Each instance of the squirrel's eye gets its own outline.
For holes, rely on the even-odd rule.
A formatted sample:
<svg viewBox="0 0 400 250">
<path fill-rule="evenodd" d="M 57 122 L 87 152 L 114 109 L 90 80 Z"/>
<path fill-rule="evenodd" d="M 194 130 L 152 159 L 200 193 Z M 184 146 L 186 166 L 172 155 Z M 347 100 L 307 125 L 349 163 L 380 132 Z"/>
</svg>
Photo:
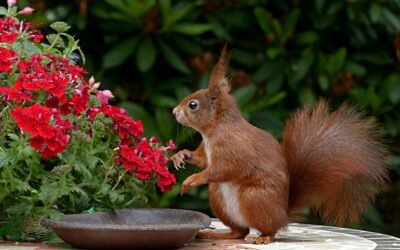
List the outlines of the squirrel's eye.
<svg viewBox="0 0 400 250">
<path fill-rule="evenodd" d="M 195 101 L 190 101 L 188 105 L 188 107 L 192 110 L 193 110 L 197 109 L 198 105 L 199 104 Z"/>
</svg>

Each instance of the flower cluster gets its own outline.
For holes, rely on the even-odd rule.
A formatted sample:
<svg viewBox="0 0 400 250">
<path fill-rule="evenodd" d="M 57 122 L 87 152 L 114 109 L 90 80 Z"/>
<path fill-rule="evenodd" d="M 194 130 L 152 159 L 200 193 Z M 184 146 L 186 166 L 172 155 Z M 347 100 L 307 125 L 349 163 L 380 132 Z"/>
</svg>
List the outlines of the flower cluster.
<svg viewBox="0 0 400 250">
<path fill-rule="evenodd" d="M 40 42 L 43 37 L 40 31 L 35 29 L 33 24 L 21 21 L 12 16 L 0 18 L 0 97 L 2 101 L 1 106 L 10 110 L 9 112 L 22 136 L 26 136 L 30 146 L 39 152 L 44 160 L 57 157 L 64 153 L 69 146 L 72 138 L 81 127 L 79 121 L 93 121 L 100 114 L 113 121 L 108 131 L 117 138 L 115 145 L 111 145 L 115 151 L 114 157 L 116 166 L 123 168 L 141 180 L 155 179 L 161 191 L 170 190 L 175 181 L 174 175 L 169 172 L 166 164 L 169 159 L 166 155 L 170 149 L 174 148 L 173 142 L 169 142 L 169 146 L 160 146 L 156 139 L 148 140 L 143 137 L 143 122 L 133 120 L 124 109 L 109 104 L 108 100 L 113 96 L 109 90 L 98 91 L 99 84 L 92 78 L 87 82 L 84 77 L 87 72 L 67 57 L 73 49 L 66 50 L 62 53 L 53 53 L 57 40 L 50 41 L 51 45 L 44 45 Z M 41 50 L 33 52 L 21 48 L 21 43 L 27 41 L 35 44 Z M 85 133 L 90 138 L 95 132 L 93 128 L 79 132 Z M 60 25 L 61 29 L 65 29 L 66 25 Z M 60 30 L 59 34 L 67 35 Z M 76 45 L 72 42 L 72 49 Z M 15 3 L 9 1 L 9 5 Z"/>
<path fill-rule="evenodd" d="M 11 44 L 15 42 L 18 37 L 24 38 L 27 37 L 33 41 L 37 43 L 39 43 L 43 38 L 43 37 L 42 33 L 38 30 L 34 29 L 30 29 L 31 26 L 35 26 L 35 24 L 27 22 L 20 22 L 18 23 L 16 19 L 7 17 L 9 18 L 1 18 L 0 23 L 0 42 L 4 43 L 8 43 Z"/>
<path fill-rule="evenodd" d="M 30 142 L 32 147 L 40 151 L 44 160 L 55 156 L 60 152 L 64 151 L 68 145 L 70 136 L 68 132 L 71 127 L 69 120 L 63 120 L 56 109 L 51 109 L 35 103 L 34 105 L 22 108 L 17 105 L 10 113 L 17 123 L 19 128 L 31 135 Z"/>
<path fill-rule="evenodd" d="M 142 180 L 147 180 L 153 177 L 155 173 L 157 177 L 157 184 L 162 191 L 168 190 L 175 181 L 174 177 L 168 170 L 165 166 L 167 159 L 163 154 L 162 149 L 152 147 L 152 144 L 156 143 L 156 138 L 149 141 L 144 137 L 138 144 L 136 148 L 133 148 L 128 145 L 121 144 L 119 148 L 119 155 L 116 159 L 116 161 L 121 162 L 125 168 L 129 170 L 136 171 L 136 177 Z M 172 143 L 173 147 L 168 147 L 168 149 L 175 149 L 175 145 Z"/>
</svg>

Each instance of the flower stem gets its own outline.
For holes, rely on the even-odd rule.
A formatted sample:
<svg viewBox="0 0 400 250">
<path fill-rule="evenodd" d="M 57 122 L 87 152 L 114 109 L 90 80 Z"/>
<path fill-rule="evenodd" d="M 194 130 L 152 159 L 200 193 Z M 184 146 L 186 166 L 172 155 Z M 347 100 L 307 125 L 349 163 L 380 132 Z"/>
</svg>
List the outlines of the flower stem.
<svg viewBox="0 0 400 250">
<path fill-rule="evenodd" d="M 50 47 L 47 48 L 46 51 L 50 51 L 56 44 L 58 40 L 59 38 L 60 40 L 61 33 L 57 33 L 57 36 L 54 40 L 50 46 Z"/>
<path fill-rule="evenodd" d="M 119 177 L 117 181 L 111 190 L 115 190 L 126 173 L 128 171 L 124 171 Z"/>
</svg>

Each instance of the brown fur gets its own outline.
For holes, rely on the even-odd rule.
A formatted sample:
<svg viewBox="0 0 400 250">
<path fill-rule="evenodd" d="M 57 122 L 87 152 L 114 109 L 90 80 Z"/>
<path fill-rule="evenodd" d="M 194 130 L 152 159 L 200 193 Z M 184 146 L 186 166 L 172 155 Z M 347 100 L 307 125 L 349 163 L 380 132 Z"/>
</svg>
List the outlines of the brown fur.
<svg viewBox="0 0 400 250">
<path fill-rule="evenodd" d="M 272 241 L 277 231 L 288 223 L 295 213 L 302 209 L 310 207 L 319 213 L 323 219 L 341 224 L 347 221 L 354 222 L 373 198 L 377 190 L 384 185 L 387 173 L 383 163 L 383 153 L 381 145 L 375 135 L 375 127 L 346 105 L 333 112 L 328 112 L 326 102 L 320 101 L 313 111 L 305 109 L 298 112 L 288 121 L 282 145 L 270 134 L 248 123 L 242 116 L 233 97 L 229 93 L 229 86 L 225 76 L 229 58 L 225 46 L 220 59 L 213 70 L 208 89 L 200 90 L 185 98 L 173 111 L 178 121 L 182 124 L 193 128 L 202 134 L 203 142 L 196 151 L 182 150 L 172 157 L 174 163 L 185 161 L 196 164 L 205 169 L 201 172 L 190 176 L 182 183 L 182 193 L 198 185 L 209 184 L 210 202 L 213 211 L 221 221 L 232 229 L 232 233 L 218 233 L 210 231 L 202 231 L 197 237 L 218 239 L 225 238 L 243 238 L 249 232 L 249 228 L 255 228 L 263 234 L 259 237 L 246 237 L 247 242 L 267 243 Z M 244 223 L 229 214 L 230 207 L 225 207 L 224 197 L 221 190 L 224 183 L 237 187 L 238 217 L 243 219 Z M 196 109 L 189 109 L 190 101 L 199 104 Z"/>
</svg>

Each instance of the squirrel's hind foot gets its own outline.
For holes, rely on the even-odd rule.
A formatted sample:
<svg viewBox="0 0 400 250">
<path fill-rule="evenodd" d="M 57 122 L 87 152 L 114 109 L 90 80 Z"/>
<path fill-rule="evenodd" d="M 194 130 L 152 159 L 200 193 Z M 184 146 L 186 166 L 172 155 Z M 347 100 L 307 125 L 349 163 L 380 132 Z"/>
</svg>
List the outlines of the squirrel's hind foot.
<svg viewBox="0 0 400 250">
<path fill-rule="evenodd" d="M 245 239 L 246 242 L 250 244 L 268 244 L 273 242 L 274 238 L 274 236 L 262 235 L 260 236 L 247 236 Z"/>
</svg>

